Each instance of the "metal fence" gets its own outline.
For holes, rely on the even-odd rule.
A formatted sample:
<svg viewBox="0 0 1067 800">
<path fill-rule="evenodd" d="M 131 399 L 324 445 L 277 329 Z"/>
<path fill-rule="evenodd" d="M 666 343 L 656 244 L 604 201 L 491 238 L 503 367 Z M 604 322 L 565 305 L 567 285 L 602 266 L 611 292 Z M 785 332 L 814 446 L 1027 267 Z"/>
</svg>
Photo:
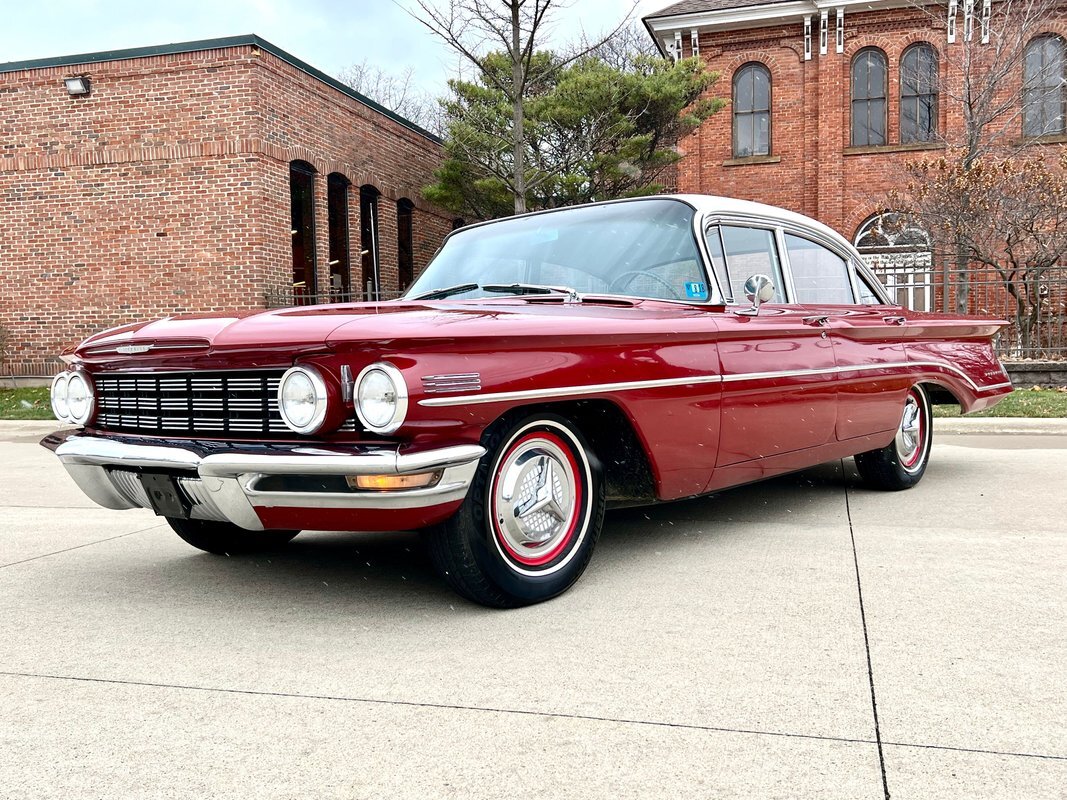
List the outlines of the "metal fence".
<svg viewBox="0 0 1067 800">
<path fill-rule="evenodd" d="M 1039 271 L 1019 271 L 999 270 L 984 266 L 957 271 L 950 259 L 935 259 L 928 253 L 911 253 L 908 258 L 870 259 L 871 266 L 897 302 L 914 310 L 975 314 L 1005 319 L 1010 322 L 997 339 L 998 356 L 1010 360 L 1067 360 L 1067 265 Z"/>
<path fill-rule="evenodd" d="M 264 294 L 265 305 L 268 309 L 337 303 L 364 302 L 370 300 L 389 300 L 398 298 L 401 293 L 397 291 L 379 291 L 376 298 L 372 290 L 362 290 L 344 291 L 335 289 L 319 292 L 311 292 L 303 287 L 283 286 L 267 288 Z"/>
</svg>

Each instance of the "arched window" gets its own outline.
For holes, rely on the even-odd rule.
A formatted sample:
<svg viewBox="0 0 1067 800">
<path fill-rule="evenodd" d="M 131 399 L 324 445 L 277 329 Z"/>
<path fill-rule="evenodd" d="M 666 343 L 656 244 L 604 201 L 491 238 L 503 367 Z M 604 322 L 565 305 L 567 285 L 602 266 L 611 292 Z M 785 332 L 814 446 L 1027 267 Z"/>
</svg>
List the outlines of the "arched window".
<svg viewBox="0 0 1067 800">
<path fill-rule="evenodd" d="M 898 212 L 888 211 L 871 217 L 860 226 L 854 238 L 854 244 L 867 264 L 883 283 L 890 296 L 896 302 L 914 310 L 931 311 L 934 306 L 934 277 L 931 238 L 927 232 Z M 876 296 L 863 302 L 877 302 Z"/>
<path fill-rule="evenodd" d="M 865 48 L 858 53 L 853 60 L 851 68 L 851 92 L 852 100 L 851 145 L 856 146 L 886 145 L 887 60 L 884 53 L 876 48 Z"/>
<path fill-rule="evenodd" d="M 309 303 L 316 290 L 316 271 L 314 195 L 315 168 L 306 161 L 297 160 L 290 163 L 291 235 L 293 267 L 292 288 L 293 304 Z"/>
<path fill-rule="evenodd" d="M 737 158 L 770 154 L 771 138 L 771 117 L 770 113 L 771 79 L 770 72 L 763 64 L 750 63 L 743 66 L 734 73 L 733 84 L 733 155 Z"/>
<path fill-rule="evenodd" d="M 403 292 L 410 286 L 414 278 L 414 258 L 413 225 L 414 204 L 408 198 L 401 198 L 397 203 L 398 265 L 398 274 L 399 290 Z"/>
<path fill-rule="evenodd" d="M 933 141 L 937 135 L 938 81 L 938 56 L 934 47 L 927 43 L 918 43 L 907 48 L 902 55 L 900 66 L 900 140 L 902 144 Z"/>
<path fill-rule="evenodd" d="M 350 182 L 344 175 L 334 172 L 327 176 L 327 196 L 329 239 L 329 267 L 330 279 L 329 290 L 331 298 L 343 301 L 351 300 L 348 210 L 348 193 Z"/>
<path fill-rule="evenodd" d="M 374 185 L 364 184 L 360 189 L 361 248 L 362 252 L 361 262 L 366 300 L 379 300 L 381 287 L 380 277 L 378 215 L 378 202 L 381 192 Z"/>
<path fill-rule="evenodd" d="M 1064 134 L 1067 114 L 1067 44 L 1062 37 L 1050 34 L 1037 37 L 1028 44 L 1025 52 L 1023 90 L 1023 135 L 1029 137 Z"/>
</svg>

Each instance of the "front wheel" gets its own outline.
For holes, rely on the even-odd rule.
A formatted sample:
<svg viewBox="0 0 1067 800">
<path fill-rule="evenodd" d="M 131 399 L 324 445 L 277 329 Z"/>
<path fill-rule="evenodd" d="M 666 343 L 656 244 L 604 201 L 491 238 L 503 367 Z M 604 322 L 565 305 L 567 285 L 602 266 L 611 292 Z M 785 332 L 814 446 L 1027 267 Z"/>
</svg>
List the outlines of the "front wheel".
<svg viewBox="0 0 1067 800">
<path fill-rule="evenodd" d="M 872 488 L 887 490 L 901 490 L 910 488 L 920 481 L 928 464 L 932 438 L 932 418 L 930 400 L 921 386 L 916 385 L 909 390 L 894 440 L 887 447 L 855 455 L 855 461 L 859 472 L 865 483 Z"/>
<path fill-rule="evenodd" d="M 486 441 L 487 455 L 479 466 L 464 503 L 453 517 L 428 534 L 429 553 L 437 569 L 458 593 L 475 602 L 495 608 L 517 607 L 547 600 L 565 591 L 579 578 L 589 562 L 602 527 L 605 509 L 604 488 L 599 464 L 579 431 L 568 421 L 555 415 L 537 414 L 494 432 Z"/>
<path fill-rule="evenodd" d="M 217 555 L 230 555 L 249 554 L 274 550 L 284 545 L 297 535 L 299 531 L 283 530 L 249 531 L 229 523 L 194 519 L 184 519 L 167 517 L 167 522 L 181 539 L 196 548 Z"/>
</svg>

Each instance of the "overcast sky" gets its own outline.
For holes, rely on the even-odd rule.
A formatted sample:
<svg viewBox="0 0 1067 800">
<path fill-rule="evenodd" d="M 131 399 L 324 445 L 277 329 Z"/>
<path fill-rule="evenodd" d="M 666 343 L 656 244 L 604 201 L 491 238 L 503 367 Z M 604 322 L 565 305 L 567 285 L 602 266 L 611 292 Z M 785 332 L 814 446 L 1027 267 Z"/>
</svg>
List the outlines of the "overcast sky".
<svg viewBox="0 0 1067 800">
<path fill-rule="evenodd" d="M 456 58 L 392 0 L 180 0 L 176 2 L 135 0 L 38 0 L 34 2 L 5 1 L 0 28 L 0 62 L 84 53 L 254 33 L 330 75 L 365 59 L 398 74 L 411 65 L 418 84 L 435 94 L 443 92 L 446 80 L 456 70 Z M 630 0 L 571 0 L 556 15 L 552 33 L 557 44 L 579 38 L 583 26 L 589 36 L 612 29 L 631 6 Z M 637 17 L 671 4 L 671 0 L 639 0 Z M 398 0 L 400 4 L 411 5 L 411 0 Z"/>
</svg>

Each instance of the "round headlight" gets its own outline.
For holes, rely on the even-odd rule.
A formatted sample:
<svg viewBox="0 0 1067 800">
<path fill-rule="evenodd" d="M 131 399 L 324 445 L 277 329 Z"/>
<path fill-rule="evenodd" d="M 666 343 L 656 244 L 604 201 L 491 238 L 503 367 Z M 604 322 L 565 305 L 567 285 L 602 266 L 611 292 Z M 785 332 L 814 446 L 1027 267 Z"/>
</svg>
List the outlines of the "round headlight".
<svg viewBox="0 0 1067 800">
<path fill-rule="evenodd" d="M 377 363 L 364 368 L 358 376 L 355 407 L 357 415 L 365 427 L 373 432 L 386 434 L 395 431 L 403 424 L 406 414 L 408 402 L 407 388 L 402 375 L 396 367 L 386 363 Z"/>
<path fill-rule="evenodd" d="M 312 367 L 298 366 L 290 369 L 282 376 L 278 390 L 279 411 L 285 424 L 297 433 L 306 434 L 315 433 L 321 426 L 327 413 L 327 390 L 324 380 L 318 371 Z"/>
<path fill-rule="evenodd" d="M 71 374 L 67 372 L 62 372 L 54 377 L 51 387 L 50 395 L 52 410 L 54 415 L 59 421 L 70 422 L 68 403 L 67 399 L 68 393 L 68 382 Z"/>
<path fill-rule="evenodd" d="M 80 373 L 71 373 L 67 382 L 66 399 L 69 421 L 79 425 L 85 425 L 92 416 L 94 402 L 94 394 L 88 378 Z"/>
</svg>

